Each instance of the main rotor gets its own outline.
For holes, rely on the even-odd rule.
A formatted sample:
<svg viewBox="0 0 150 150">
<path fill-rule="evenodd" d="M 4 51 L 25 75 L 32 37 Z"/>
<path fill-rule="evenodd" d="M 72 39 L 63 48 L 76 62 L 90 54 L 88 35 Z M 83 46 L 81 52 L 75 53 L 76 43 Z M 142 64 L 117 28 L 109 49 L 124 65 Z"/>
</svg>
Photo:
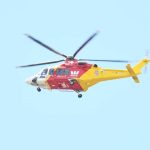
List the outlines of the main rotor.
<svg viewBox="0 0 150 150">
<path fill-rule="evenodd" d="M 71 60 L 70 61 L 76 60 L 75 59 L 75 58 L 80 51 L 93 39 L 97 34 L 98 36 L 99 31 L 98 31 L 94 33 L 76 50 L 72 56 L 68 56 L 54 49 L 49 46 L 38 40 L 32 36 L 27 34 L 25 34 L 27 37 L 40 45 L 44 47 L 48 50 L 60 56 L 66 58 L 64 59 L 54 61 L 46 62 L 45 62 L 33 64 L 21 66 L 19 66 L 19 68 L 30 67 L 42 65 L 57 63 L 62 62 L 67 60 L 67 61 Z M 96 60 L 92 59 L 76 59 L 78 61 L 94 61 L 109 62 L 117 62 L 122 63 L 120 62 L 126 63 L 130 61 L 125 60 L 110 60 L 94 59 Z"/>
</svg>

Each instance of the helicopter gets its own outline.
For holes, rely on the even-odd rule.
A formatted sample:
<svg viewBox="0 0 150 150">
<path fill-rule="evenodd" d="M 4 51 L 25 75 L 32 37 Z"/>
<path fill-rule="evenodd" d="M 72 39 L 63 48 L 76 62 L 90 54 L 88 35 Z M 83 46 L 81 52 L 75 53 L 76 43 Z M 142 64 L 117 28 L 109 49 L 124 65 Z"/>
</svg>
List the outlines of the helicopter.
<svg viewBox="0 0 150 150">
<path fill-rule="evenodd" d="M 77 59 L 76 57 L 79 52 L 97 35 L 98 35 L 99 31 L 98 31 L 93 34 L 76 50 L 72 56 L 68 56 L 54 49 L 33 37 L 33 36 L 26 34 L 28 38 L 42 46 L 48 50 L 64 58 L 64 59 L 57 60 L 53 61 L 45 62 L 33 64 L 28 65 L 18 66 L 20 68 L 24 68 L 37 66 L 44 65 L 53 64 L 63 62 L 63 63 L 55 67 L 50 66 L 43 69 L 38 73 L 26 79 L 26 83 L 35 87 L 36 87 L 38 92 L 40 92 L 42 88 L 43 89 L 53 90 L 70 91 L 76 92 L 78 94 L 78 98 L 81 98 L 82 96 L 81 92 L 86 92 L 89 88 L 90 87 L 100 82 L 105 81 L 124 78 L 131 77 L 136 83 L 140 83 L 140 82 L 137 76 L 138 75 L 142 73 L 142 68 L 147 65 L 150 61 L 147 57 L 144 58 L 133 67 L 128 63 L 131 61 L 125 60 L 115 60 L 93 59 Z M 126 68 L 125 70 L 117 69 L 106 69 L 101 67 L 96 64 L 91 64 L 87 62 L 108 62 L 127 63 Z"/>
</svg>

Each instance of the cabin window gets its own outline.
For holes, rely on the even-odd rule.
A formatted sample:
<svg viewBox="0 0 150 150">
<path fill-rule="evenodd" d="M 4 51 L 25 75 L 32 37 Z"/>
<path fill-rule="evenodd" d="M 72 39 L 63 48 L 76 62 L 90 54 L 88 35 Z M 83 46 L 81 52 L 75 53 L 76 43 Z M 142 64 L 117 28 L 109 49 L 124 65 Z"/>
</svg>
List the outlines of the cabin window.
<svg viewBox="0 0 150 150">
<path fill-rule="evenodd" d="M 65 75 L 69 75 L 70 71 L 69 69 L 65 69 L 64 72 Z"/>
<path fill-rule="evenodd" d="M 70 71 L 69 69 L 57 69 L 56 74 L 57 75 L 69 75 Z"/>
<path fill-rule="evenodd" d="M 49 71 L 49 75 L 54 75 L 54 69 L 50 69 Z"/>
<path fill-rule="evenodd" d="M 57 69 L 56 74 L 57 75 L 62 75 L 63 73 L 63 69 Z"/>
</svg>

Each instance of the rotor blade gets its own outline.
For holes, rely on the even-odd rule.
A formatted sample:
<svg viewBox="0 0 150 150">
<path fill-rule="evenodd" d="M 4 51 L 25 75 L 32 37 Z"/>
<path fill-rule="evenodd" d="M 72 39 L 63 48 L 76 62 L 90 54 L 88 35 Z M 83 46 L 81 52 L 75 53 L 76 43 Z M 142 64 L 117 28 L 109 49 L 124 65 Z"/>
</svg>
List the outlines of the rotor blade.
<svg viewBox="0 0 150 150">
<path fill-rule="evenodd" d="M 16 68 L 23 68 L 37 66 L 50 64 L 57 63 L 64 61 L 65 60 L 60 60 L 56 61 L 46 62 L 33 64 L 27 65 L 19 66 Z"/>
<path fill-rule="evenodd" d="M 113 62 L 124 63 L 128 63 L 132 61 L 124 60 L 106 60 L 100 59 L 102 60 L 92 59 L 80 59 L 77 61 L 94 61 L 107 62 Z"/>
<path fill-rule="evenodd" d="M 76 55 L 80 52 L 83 47 L 85 47 L 85 45 L 91 41 L 99 32 L 98 30 L 97 32 L 93 34 L 80 46 L 76 51 L 73 56 L 74 59 Z"/>
<path fill-rule="evenodd" d="M 31 36 L 27 34 L 25 34 L 26 36 L 35 42 L 46 48 L 51 51 L 54 52 L 54 53 L 64 57 L 67 58 L 67 56 L 57 51 L 50 47 L 38 40 Z"/>
</svg>

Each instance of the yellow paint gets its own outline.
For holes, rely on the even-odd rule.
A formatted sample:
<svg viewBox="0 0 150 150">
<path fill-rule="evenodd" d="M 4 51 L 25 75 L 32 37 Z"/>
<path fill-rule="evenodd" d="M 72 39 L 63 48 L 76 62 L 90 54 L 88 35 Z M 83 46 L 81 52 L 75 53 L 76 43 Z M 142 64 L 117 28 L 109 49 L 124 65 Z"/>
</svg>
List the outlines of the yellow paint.
<svg viewBox="0 0 150 150">
<path fill-rule="evenodd" d="M 143 67 L 149 63 L 150 61 L 150 60 L 146 58 L 142 60 L 138 63 L 138 64 L 133 67 L 133 68 L 135 71 L 135 72 L 140 74 Z"/>
<path fill-rule="evenodd" d="M 105 69 L 98 67 L 96 67 L 92 66 L 87 72 L 83 74 L 80 78 L 76 79 L 80 85 L 83 89 L 83 91 L 89 90 L 88 89 L 88 88 L 94 85 L 99 82 L 104 81 L 118 79 L 122 78 L 133 77 L 134 75 L 134 80 L 137 80 L 138 83 L 138 79 L 135 77 L 140 74 L 141 74 L 141 72 L 142 68 L 150 62 L 150 60 L 145 58 L 146 59 L 141 60 L 138 64 L 134 66 L 132 70 L 133 71 L 132 74 L 130 69 L 130 71 L 128 70 L 117 70 L 109 69 Z"/>
<path fill-rule="evenodd" d="M 131 76 L 136 83 L 140 83 L 140 82 L 136 74 L 132 68 L 130 64 L 129 63 L 126 67 Z"/>
</svg>

